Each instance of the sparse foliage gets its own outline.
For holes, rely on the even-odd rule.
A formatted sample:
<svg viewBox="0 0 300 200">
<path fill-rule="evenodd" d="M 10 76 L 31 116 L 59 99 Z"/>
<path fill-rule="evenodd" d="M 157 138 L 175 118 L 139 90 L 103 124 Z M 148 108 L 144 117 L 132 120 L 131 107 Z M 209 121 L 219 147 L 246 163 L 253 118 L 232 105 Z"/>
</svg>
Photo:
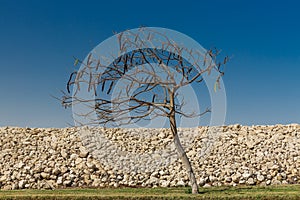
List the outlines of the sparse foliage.
<svg viewBox="0 0 300 200">
<path fill-rule="evenodd" d="M 202 113 L 186 113 L 183 108 L 185 104 L 184 100 L 178 101 L 178 90 L 192 83 L 200 84 L 203 80 L 204 73 L 210 74 L 212 70 L 218 71 L 218 76 L 216 79 L 214 90 L 220 89 L 220 78 L 224 74 L 221 70 L 221 66 L 227 63 L 229 58 L 227 57 L 221 62 L 217 62 L 217 55 L 221 52 L 215 49 L 203 52 L 187 48 L 174 42 L 166 35 L 152 31 L 148 31 L 146 36 L 140 37 L 145 32 L 141 31 L 137 33 L 127 31 L 117 34 L 120 51 L 118 56 L 110 63 L 106 65 L 107 58 L 93 58 L 93 54 L 89 54 L 85 62 L 75 58 L 75 64 L 81 63 L 81 70 L 71 73 L 67 85 L 67 90 L 62 99 L 62 104 L 67 107 L 74 103 L 95 102 L 90 109 L 97 112 L 97 118 L 90 120 L 90 124 L 98 124 L 116 126 L 131 124 L 147 118 L 164 117 L 168 118 L 176 147 L 179 157 L 183 162 L 186 168 L 191 184 L 193 193 L 198 193 L 198 188 L 192 168 L 188 158 L 180 142 L 177 132 L 176 118 L 179 116 L 190 117 L 194 117 L 202 115 L 210 111 L 209 108 Z M 76 96 L 76 93 L 81 89 L 83 84 L 87 85 L 87 90 L 94 93 L 96 99 L 83 99 Z M 153 47 L 153 43 L 157 38 L 161 38 L 161 48 Z M 90 112 L 79 114 L 89 118 Z M 70 86 L 73 86 L 74 95 L 70 95 L 71 91 Z M 119 85 L 123 88 L 118 89 Z M 129 52 L 128 49 L 134 49 Z"/>
</svg>

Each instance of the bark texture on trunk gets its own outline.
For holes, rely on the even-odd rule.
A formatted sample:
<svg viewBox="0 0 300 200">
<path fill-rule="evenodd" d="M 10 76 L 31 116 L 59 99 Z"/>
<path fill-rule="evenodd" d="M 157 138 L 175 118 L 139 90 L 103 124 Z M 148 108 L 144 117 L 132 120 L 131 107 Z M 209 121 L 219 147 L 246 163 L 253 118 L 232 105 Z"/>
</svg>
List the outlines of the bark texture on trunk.
<svg viewBox="0 0 300 200">
<path fill-rule="evenodd" d="M 179 157 L 184 165 L 187 171 L 190 182 L 191 182 L 192 194 L 199 194 L 197 182 L 189 159 L 186 154 L 182 146 L 178 135 L 176 121 L 174 106 L 173 107 L 173 109 L 171 110 L 169 118 L 170 122 L 170 127 L 174 138 L 174 143 L 178 153 Z M 174 96 L 171 96 L 170 100 L 171 106 L 172 104 L 174 105 Z"/>
</svg>

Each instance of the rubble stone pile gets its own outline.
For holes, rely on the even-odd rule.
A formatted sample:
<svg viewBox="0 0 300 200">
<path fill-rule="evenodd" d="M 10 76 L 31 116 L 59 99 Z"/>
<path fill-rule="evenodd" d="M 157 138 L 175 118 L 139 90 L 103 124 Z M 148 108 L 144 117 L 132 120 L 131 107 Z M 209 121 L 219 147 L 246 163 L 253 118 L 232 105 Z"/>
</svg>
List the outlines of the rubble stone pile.
<svg viewBox="0 0 300 200">
<path fill-rule="evenodd" d="M 184 168 L 181 162 L 177 157 L 172 141 L 172 135 L 169 129 L 147 129 L 93 128 L 91 134 L 82 136 L 78 133 L 80 128 L 34 128 L 0 127 L 0 189 L 49 189 L 71 187 L 119 187 L 123 186 L 138 187 L 162 187 L 187 186 L 189 182 Z M 289 184 L 300 184 L 300 125 L 296 124 L 288 125 L 256 126 L 248 126 L 234 125 L 218 127 L 218 136 L 211 139 L 209 133 L 209 127 L 187 128 L 179 128 L 179 135 L 189 139 L 182 142 L 193 167 L 197 179 L 200 186 L 205 187 L 227 185 L 266 185 Z M 92 138 L 98 134 L 107 139 L 99 141 Z M 134 161 L 132 155 L 143 155 Z M 205 146 L 211 141 L 209 148 Z M 139 137 L 144 134 L 149 136 Z M 100 141 L 106 141 L 102 145 Z"/>
</svg>

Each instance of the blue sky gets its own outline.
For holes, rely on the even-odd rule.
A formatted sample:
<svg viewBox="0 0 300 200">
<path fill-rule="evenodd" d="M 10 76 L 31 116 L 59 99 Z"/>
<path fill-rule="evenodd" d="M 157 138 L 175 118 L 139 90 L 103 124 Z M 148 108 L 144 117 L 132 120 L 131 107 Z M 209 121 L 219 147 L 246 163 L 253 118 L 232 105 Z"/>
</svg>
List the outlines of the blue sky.
<svg viewBox="0 0 300 200">
<path fill-rule="evenodd" d="M 238 123 L 246 125 L 259 124 L 300 123 L 300 77 L 300 3 L 296 1 L 247 1 L 231 0 L 223 1 L 219 0 L 211 1 L 101 1 L 29 1 L 0 0 L 0 98 L 0 126 L 59 127 L 64 127 L 72 123 L 71 110 L 66 110 L 50 95 L 59 96 L 60 90 L 64 89 L 69 73 L 73 71 L 73 56 L 83 59 L 89 51 L 102 41 L 111 36 L 113 30 L 120 32 L 126 29 L 136 28 L 142 25 L 147 26 L 164 27 L 182 32 L 193 38 L 206 48 L 217 47 L 222 50 L 223 56 L 227 55 L 234 56 L 226 68 L 224 79 L 227 93 L 227 113 L 226 124 L 233 124 Z"/>
</svg>

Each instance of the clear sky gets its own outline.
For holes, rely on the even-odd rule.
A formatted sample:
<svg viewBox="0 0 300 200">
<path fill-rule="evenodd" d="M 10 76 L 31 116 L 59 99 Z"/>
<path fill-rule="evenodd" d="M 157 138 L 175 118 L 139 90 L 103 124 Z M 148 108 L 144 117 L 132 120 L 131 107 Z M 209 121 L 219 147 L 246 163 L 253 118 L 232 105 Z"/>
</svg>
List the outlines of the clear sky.
<svg viewBox="0 0 300 200">
<path fill-rule="evenodd" d="M 70 72 L 74 71 L 73 62 L 73 56 L 83 59 L 89 51 L 102 41 L 111 36 L 113 30 L 120 32 L 126 29 L 136 28 L 142 25 L 147 26 L 163 27 L 176 30 L 186 34 L 193 38 L 206 48 L 217 47 L 222 50 L 223 55 L 234 56 L 227 66 L 224 78 L 227 94 L 227 113 L 226 124 L 232 124 L 239 123 L 245 125 L 259 124 L 300 123 L 300 22 L 299 1 L 267 1 L 259 0 L 243 1 L 239 0 L 189 1 L 112 1 L 61 1 L 56 0 L 48 1 L 30 0 L 26 1 L 6 0 L 0 0 L 0 122 L 0 126 L 59 127 L 64 127 L 72 123 L 71 110 L 65 110 L 51 95 L 60 96 L 60 90 L 64 88 Z"/>
</svg>

